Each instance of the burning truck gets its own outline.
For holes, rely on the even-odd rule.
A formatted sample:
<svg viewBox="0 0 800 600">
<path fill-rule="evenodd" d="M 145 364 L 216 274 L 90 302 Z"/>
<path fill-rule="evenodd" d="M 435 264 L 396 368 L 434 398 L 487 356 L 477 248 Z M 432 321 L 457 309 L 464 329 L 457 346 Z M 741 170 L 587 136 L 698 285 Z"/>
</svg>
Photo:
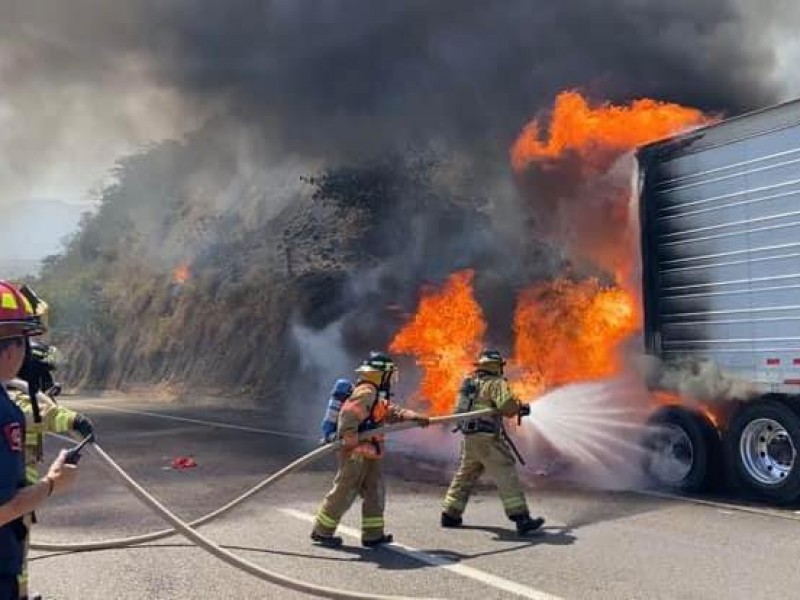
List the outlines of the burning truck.
<svg viewBox="0 0 800 600">
<path fill-rule="evenodd" d="M 637 151 L 643 285 L 643 329 L 646 352 L 677 369 L 715 369 L 734 384 L 730 397 L 703 410 L 676 403 L 659 409 L 651 419 L 659 431 L 646 441 L 653 453 L 647 467 L 655 478 L 666 485 L 689 491 L 701 490 L 725 474 L 729 480 L 776 502 L 785 503 L 800 499 L 800 301 L 800 100 L 723 121 L 646 145 Z"/>
<path fill-rule="evenodd" d="M 782 504 L 800 498 L 800 401 L 800 302 L 795 301 L 800 285 L 800 100 L 724 121 L 691 108 L 644 99 L 627 106 L 604 105 L 595 109 L 577 92 L 563 92 L 556 100 L 546 137 L 538 118 L 525 127 L 509 153 L 522 197 L 536 195 L 536 234 L 589 263 L 603 276 L 560 272 L 534 281 L 518 290 L 507 378 L 518 394 L 535 402 L 549 390 L 574 383 L 606 380 L 634 370 L 645 375 L 648 390 L 639 395 L 637 425 L 643 450 L 635 458 L 659 485 L 692 493 L 726 480 Z M 481 275 L 468 270 L 454 273 L 443 285 L 424 290 L 417 311 L 392 339 L 391 351 L 413 356 L 423 375 L 417 391 L 435 414 L 448 412 L 463 374 L 487 338 L 487 323 L 472 285 Z M 645 368 L 631 355 L 641 356 L 644 340 Z M 635 171 L 634 192 L 631 199 L 631 171 Z"/>
</svg>

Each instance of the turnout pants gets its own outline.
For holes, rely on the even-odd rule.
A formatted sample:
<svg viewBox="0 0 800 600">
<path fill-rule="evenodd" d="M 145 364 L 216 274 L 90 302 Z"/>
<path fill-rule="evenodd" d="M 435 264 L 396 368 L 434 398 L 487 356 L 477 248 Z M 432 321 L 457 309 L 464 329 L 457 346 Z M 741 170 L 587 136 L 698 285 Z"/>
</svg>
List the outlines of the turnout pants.
<svg viewBox="0 0 800 600">
<path fill-rule="evenodd" d="M 495 481 L 505 513 L 510 518 L 528 514 L 528 508 L 522 487 L 517 474 L 514 457 L 510 449 L 499 434 L 483 433 L 471 433 L 463 436 L 459 467 L 444 498 L 443 509 L 449 516 L 460 517 L 465 510 L 470 496 L 480 476 L 485 472 Z"/>
<path fill-rule="evenodd" d="M 333 535 L 342 517 L 359 495 L 362 499 L 362 540 L 368 541 L 380 539 L 384 534 L 385 489 L 382 474 L 382 460 L 369 458 L 354 453 L 340 459 L 340 465 L 334 480 L 333 487 L 325 497 L 317 513 L 314 528 L 314 532 L 320 535 L 329 536 Z"/>
</svg>

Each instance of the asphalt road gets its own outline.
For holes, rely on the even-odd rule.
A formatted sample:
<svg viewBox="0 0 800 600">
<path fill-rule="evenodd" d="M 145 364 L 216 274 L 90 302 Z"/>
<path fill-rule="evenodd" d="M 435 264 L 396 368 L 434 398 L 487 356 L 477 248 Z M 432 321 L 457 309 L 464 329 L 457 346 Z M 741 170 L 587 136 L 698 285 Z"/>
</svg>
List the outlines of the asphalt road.
<svg viewBox="0 0 800 600">
<path fill-rule="evenodd" d="M 480 490 L 471 503 L 463 530 L 441 530 L 438 525 L 439 507 L 449 473 L 426 462 L 402 457 L 401 439 L 388 480 L 387 524 L 398 544 L 377 550 L 364 549 L 358 544 L 359 511 L 356 505 L 344 519 L 345 546 L 337 551 L 315 547 L 308 540 L 311 516 L 331 482 L 334 464 L 328 459 L 288 478 L 200 531 L 244 558 L 282 574 L 323 585 L 363 592 L 439 598 L 628 599 L 758 598 L 797 597 L 800 586 L 800 515 L 793 511 L 730 506 L 721 503 L 587 490 L 545 479 L 527 491 L 532 510 L 548 518 L 542 534 L 525 540 L 514 535 L 490 485 Z M 142 396 L 65 397 L 64 403 L 90 414 L 98 427 L 101 445 L 139 482 L 187 521 L 215 509 L 314 446 L 298 420 L 255 409 L 216 409 L 213 405 L 187 406 L 154 401 Z M 305 598 L 309 596 L 276 587 L 234 569 L 177 536 L 140 547 L 82 553 L 32 553 L 31 586 L 50 599 L 160 599 Z M 69 495 L 54 499 L 40 512 L 35 541 L 83 541 L 124 536 L 163 528 L 162 522 L 134 499 L 94 457 L 81 461 L 80 486 Z M 198 466 L 183 471 L 170 468 L 173 458 L 190 455 Z M 50 439 L 47 450 L 52 454 L 63 443 Z"/>
</svg>

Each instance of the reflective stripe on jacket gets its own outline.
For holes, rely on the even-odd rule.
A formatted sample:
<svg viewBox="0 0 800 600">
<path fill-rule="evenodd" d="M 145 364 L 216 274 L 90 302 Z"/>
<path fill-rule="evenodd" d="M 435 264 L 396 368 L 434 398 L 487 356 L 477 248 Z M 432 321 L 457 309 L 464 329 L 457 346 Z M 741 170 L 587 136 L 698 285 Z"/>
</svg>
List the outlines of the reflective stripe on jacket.
<svg viewBox="0 0 800 600">
<path fill-rule="evenodd" d="M 16 390 L 9 390 L 9 396 L 24 413 L 26 423 L 25 448 L 26 479 L 30 483 L 35 483 L 39 479 L 37 465 L 41 462 L 43 437 L 45 433 L 67 433 L 72 431 L 77 413 L 56 403 L 43 393 L 38 394 L 41 423 L 34 423 L 32 404 L 28 395 Z"/>
</svg>

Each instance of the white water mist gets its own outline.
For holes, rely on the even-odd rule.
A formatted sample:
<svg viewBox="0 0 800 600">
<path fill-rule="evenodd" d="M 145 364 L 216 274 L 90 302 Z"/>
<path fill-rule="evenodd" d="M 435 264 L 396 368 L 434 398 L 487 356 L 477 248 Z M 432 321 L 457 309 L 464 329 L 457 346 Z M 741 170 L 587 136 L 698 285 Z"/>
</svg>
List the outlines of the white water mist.
<svg viewBox="0 0 800 600">
<path fill-rule="evenodd" d="M 642 484 L 641 460 L 642 452 L 639 442 L 644 431 L 649 407 L 643 388 L 634 380 L 627 378 L 569 385 L 554 390 L 535 400 L 531 405 L 531 415 L 524 419 L 515 436 L 520 450 L 529 462 L 527 474 L 549 474 L 591 487 L 606 489 L 629 489 Z"/>
</svg>

